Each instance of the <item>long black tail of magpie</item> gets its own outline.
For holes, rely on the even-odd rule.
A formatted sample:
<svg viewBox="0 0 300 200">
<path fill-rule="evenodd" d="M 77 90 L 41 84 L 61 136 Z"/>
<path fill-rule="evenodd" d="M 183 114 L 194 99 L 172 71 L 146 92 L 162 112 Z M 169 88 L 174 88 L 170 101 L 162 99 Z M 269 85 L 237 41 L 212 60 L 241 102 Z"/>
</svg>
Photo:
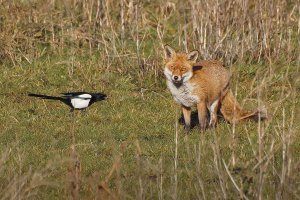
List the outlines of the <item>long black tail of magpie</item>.
<svg viewBox="0 0 300 200">
<path fill-rule="evenodd" d="M 29 92 L 28 96 L 37 97 L 44 99 L 57 100 L 63 100 L 63 98 L 61 97 L 51 96 L 38 94 L 30 93 Z"/>
</svg>

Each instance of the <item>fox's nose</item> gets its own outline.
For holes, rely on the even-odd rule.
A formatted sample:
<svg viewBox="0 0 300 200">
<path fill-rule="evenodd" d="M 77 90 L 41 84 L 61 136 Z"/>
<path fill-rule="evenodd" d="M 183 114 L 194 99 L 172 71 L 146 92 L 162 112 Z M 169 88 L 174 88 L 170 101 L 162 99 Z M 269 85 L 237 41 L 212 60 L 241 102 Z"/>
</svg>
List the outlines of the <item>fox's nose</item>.
<svg viewBox="0 0 300 200">
<path fill-rule="evenodd" d="M 174 80 L 178 80 L 178 76 L 174 76 Z"/>
</svg>

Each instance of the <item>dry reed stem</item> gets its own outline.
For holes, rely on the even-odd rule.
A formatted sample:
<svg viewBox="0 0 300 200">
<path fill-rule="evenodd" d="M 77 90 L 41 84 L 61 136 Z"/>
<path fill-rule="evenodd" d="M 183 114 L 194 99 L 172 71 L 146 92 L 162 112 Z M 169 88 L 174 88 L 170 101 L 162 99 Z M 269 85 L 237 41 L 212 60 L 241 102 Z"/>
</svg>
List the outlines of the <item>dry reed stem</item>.
<svg viewBox="0 0 300 200">
<path fill-rule="evenodd" d="M 238 186 L 230 172 L 228 168 L 228 167 L 223 159 L 222 159 L 224 167 L 225 167 L 227 173 L 230 178 L 230 179 L 234 185 L 236 189 L 237 189 L 239 193 L 241 198 L 243 198 L 247 200 L 249 200 L 249 199 L 244 193 L 240 187 Z"/>
<path fill-rule="evenodd" d="M 127 1 L 121 0 L 117 2 L 98 0 L 87 0 L 83 2 L 77 1 L 66 1 L 63 5 L 58 0 L 55 8 L 53 0 L 49 5 L 37 6 L 31 15 L 28 8 L 23 9 L 20 16 L 30 14 L 37 27 L 33 32 L 26 30 L 26 17 L 14 20 L 13 15 L 8 15 L 7 10 L 3 10 L 7 17 L 4 22 L 7 27 L 2 34 L 4 43 L 0 51 L 0 55 L 15 64 L 24 59 L 30 62 L 34 59 L 32 52 L 36 49 L 32 47 L 40 43 L 51 43 L 51 48 L 56 49 L 58 45 L 61 50 L 67 47 L 66 43 L 73 42 L 77 43 L 78 36 L 83 33 L 85 40 L 81 40 L 81 44 L 85 43 L 92 53 L 94 49 L 99 49 L 99 44 L 108 41 L 100 35 L 109 32 L 113 34 L 113 38 L 120 38 L 120 44 L 124 44 L 124 39 L 129 33 L 130 39 L 136 42 L 136 51 L 139 61 L 141 55 L 140 50 L 143 45 L 140 39 L 140 34 L 144 31 L 148 32 L 152 26 L 150 18 L 154 16 L 157 20 L 156 26 L 158 39 L 161 45 L 166 42 L 164 35 L 168 34 L 168 22 L 173 18 L 183 14 L 183 21 L 179 22 L 183 30 L 183 41 L 178 44 L 184 46 L 185 50 L 194 48 L 199 49 L 204 58 L 218 58 L 224 60 L 228 65 L 238 59 L 259 62 L 264 59 L 275 61 L 283 57 L 286 51 L 287 62 L 298 59 L 299 46 L 293 44 L 293 38 L 300 33 L 299 4 L 293 2 L 289 3 L 269 0 L 258 3 L 250 1 L 230 1 L 226 0 L 220 1 L 215 0 L 211 1 L 198 2 L 194 0 L 190 0 L 186 3 L 177 5 L 170 2 L 163 3 L 159 13 L 143 12 L 148 9 L 143 2 L 131 0 Z M 57 10 L 67 8 L 67 19 L 57 23 Z M 77 26 L 70 25 L 70 20 L 77 21 L 76 12 L 82 12 L 83 21 Z M 10 7 L 14 12 L 16 5 L 8 1 L 2 1 L 4 8 Z M 120 13 L 119 23 L 114 23 L 111 13 Z M 13 35 L 9 35 L 10 31 L 17 28 L 22 30 Z M 43 14 L 45 9 L 50 13 L 51 19 Z M 27 43 L 22 43 L 20 38 L 28 38 Z M 114 49 L 124 45 L 113 44 Z M 25 31 L 25 35 L 20 34 Z M 139 27 L 148 27 L 143 29 Z"/>
<path fill-rule="evenodd" d="M 76 113 L 76 115 L 73 113 L 72 113 L 74 118 L 73 121 L 71 131 L 71 137 L 72 143 L 70 147 L 71 152 L 70 153 L 71 161 L 69 169 L 69 177 L 68 177 L 70 181 L 70 197 L 72 200 L 76 200 L 80 199 L 79 193 L 80 189 L 80 179 L 81 167 L 81 163 L 79 159 L 79 156 L 76 150 L 75 125 L 77 122 L 80 113 Z"/>
<path fill-rule="evenodd" d="M 177 173 L 178 161 L 178 108 L 176 109 L 175 120 L 175 139 L 174 156 L 174 191 L 172 197 L 174 200 L 178 199 L 178 177 Z"/>
<path fill-rule="evenodd" d="M 204 185 L 204 181 L 202 180 L 201 173 L 202 175 L 201 166 L 201 147 L 199 142 L 198 148 L 198 152 L 196 147 L 195 146 L 196 158 L 196 164 L 197 180 L 198 180 L 201 191 L 202 197 L 203 200 L 206 200 L 206 195 Z M 195 187 L 197 187 L 196 184 Z"/>
<path fill-rule="evenodd" d="M 220 150 L 219 147 L 219 143 L 217 138 L 217 134 L 215 130 L 213 134 L 214 136 L 214 143 L 211 145 L 212 147 L 214 158 L 214 165 L 216 172 L 218 176 L 219 185 L 221 189 L 222 197 L 223 199 L 227 199 L 228 198 L 227 191 L 227 186 L 225 177 L 222 170 Z"/>
</svg>

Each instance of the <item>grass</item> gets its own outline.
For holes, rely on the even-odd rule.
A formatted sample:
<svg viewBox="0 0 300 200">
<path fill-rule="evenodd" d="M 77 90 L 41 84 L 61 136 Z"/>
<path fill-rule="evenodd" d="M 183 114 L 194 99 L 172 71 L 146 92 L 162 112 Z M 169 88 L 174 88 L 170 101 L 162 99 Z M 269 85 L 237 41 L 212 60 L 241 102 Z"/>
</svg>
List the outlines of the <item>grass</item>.
<svg viewBox="0 0 300 200">
<path fill-rule="evenodd" d="M 1 71 L 0 78 L 1 97 L 0 126 L 0 199 L 198 199 L 299 199 L 300 191 L 297 184 L 300 179 L 298 171 L 300 162 L 299 125 L 300 88 L 299 69 L 299 5 L 292 1 L 288 4 L 272 1 L 271 6 L 278 5 L 278 23 L 272 25 L 272 15 L 265 6 L 267 1 L 259 5 L 251 1 L 244 7 L 250 9 L 233 9 L 221 19 L 215 14 L 207 15 L 225 5 L 225 9 L 232 9 L 233 4 L 223 1 L 216 6 L 189 1 L 199 9 L 206 8 L 212 10 L 191 15 L 195 10 L 187 2 L 182 5 L 159 1 L 147 2 L 119 1 L 124 3 L 124 33 L 122 33 L 122 17 L 118 15 L 122 4 L 114 5 L 111 0 L 102 6 L 93 1 L 73 1 L 53 1 L 46 6 L 38 1 L 11 2 L 2 0 L 0 10 L 5 15 L 0 20 L 1 35 L 0 42 Z M 271 117 L 266 123 L 247 122 L 233 126 L 221 120 L 216 129 L 210 129 L 201 134 L 196 126 L 190 135 L 184 135 L 180 108 L 174 102 L 166 86 L 162 72 L 163 62 L 161 46 L 168 42 L 178 49 L 199 49 L 203 58 L 215 58 L 225 61 L 233 74 L 231 87 L 244 107 L 253 108 L 265 104 Z M 28 92 L 56 95 L 69 91 L 97 91 L 106 93 L 109 97 L 107 101 L 95 103 L 85 112 L 70 113 L 69 108 L 60 102 L 35 99 L 27 96 Z M 264 42 L 255 41 L 257 31 L 261 31 Z M 244 27 L 244 20 L 250 23 L 251 27 Z M 105 14 L 97 17 L 96 9 Z M 242 12 L 250 18 L 239 18 Z M 221 21 L 229 28 L 220 26 Z M 253 15 L 259 9 L 262 13 Z M 254 23 L 260 19 L 262 24 Z M 233 63 L 237 52 L 237 61 Z M 207 34 L 201 33 L 202 28 Z M 14 20 L 17 15 L 20 19 Z"/>
<path fill-rule="evenodd" d="M 249 196 L 254 195 L 258 172 L 253 169 L 257 162 L 258 137 L 257 124 L 253 122 L 237 125 L 235 129 L 235 137 L 233 141 L 232 134 L 233 126 L 221 121 L 216 129 L 202 134 L 195 127 L 190 135 L 184 136 L 182 126 L 175 127 L 180 117 L 180 110 L 173 101 L 166 87 L 141 88 L 138 82 L 126 76 L 108 72 L 104 75 L 100 72 L 92 78 L 98 80 L 105 76 L 104 81 L 99 81 L 95 88 L 90 89 L 89 82 L 80 78 L 84 75 L 79 72 L 77 76 L 69 76 L 65 66 L 52 70 L 54 65 L 69 58 L 63 56 L 54 60 L 38 60 L 34 64 L 17 67 L 4 66 L 1 84 L 3 93 L 1 103 L 1 146 L 2 152 L 9 151 L 3 173 L 8 171 L 2 178 L 4 183 L 9 183 L 12 177 L 21 178 L 29 173 L 24 181 L 26 190 L 30 185 L 35 173 L 40 173 L 41 179 L 39 184 L 46 185 L 32 189 L 39 198 L 55 198 L 60 199 L 69 197 L 69 181 L 68 174 L 73 161 L 71 147 L 75 144 L 77 158 L 80 162 L 80 197 L 88 199 L 98 195 L 96 185 L 101 183 L 109 173 L 114 163 L 121 157 L 118 168 L 108 180 L 108 187 L 119 196 L 125 198 L 158 198 L 169 199 L 174 193 L 174 159 L 175 131 L 178 131 L 178 164 L 176 172 L 178 176 L 177 197 L 181 199 L 187 198 L 191 199 L 204 196 L 208 198 L 223 197 L 219 187 L 219 174 L 225 181 L 227 198 L 235 198 L 239 195 L 230 181 L 224 167 L 223 161 L 228 165 L 232 175 Z M 283 76 L 269 77 L 269 86 L 274 85 L 272 90 L 263 87 L 263 100 L 273 118 L 267 125 L 261 125 L 264 133 L 263 143 L 265 154 L 271 156 L 265 171 L 265 181 L 273 185 L 265 184 L 264 190 L 266 198 L 274 198 L 277 185 L 280 181 L 280 170 L 282 166 L 282 148 L 287 145 L 290 158 L 295 166 L 299 158 L 298 129 L 297 119 L 291 120 L 299 103 L 299 96 L 295 91 L 288 91 L 288 78 L 283 71 L 275 74 Z M 46 101 L 27 97 L 26 93 L 30 91 L 54 94 L 75 89 L 74 83 L 81 86 L 79 90 L 103 91 L 109 95 L 109 100 L 94 104 L 85 112 L 78 112 L 73 115 L 69 113 L 69 107 L 55 101 Z M 240 100 L 245 97 L 249 84 L 258 74 L 248 73 L 248 65 L 241 68 L 236 66 L 241 77 L 238 84 Z M 290 179 L 297 181 L 300 177 L 290 168 Z M 251 66 L 257 69 L 259 74 L 267 73 L 265 69 L 258 69 L 262 66 Z M 54 164 L 53 169 L 44 171 L 49 162 Z M 293 191 L 287 191 L 288 197 L 294 198 Z M 235 158 L 235 166 L 230 162 L 233 154 Z M 288 137 L 289 144 L 285 144 L 283 138 Z M 204 195 L 200 189 L 200 183 L 204 186 Z M 89 66 L 84 60 L 80 66 Z M 5 193 L 13 188 L 1 189 Z M 216 173 L 216 165 L 222 171 Z M 250 104 L 256 104 L 249 100 Z M 284 99 L 289 92 L 288 98 Z M 60 76 L 55 75 L 59 72 Z"/>
</svg>

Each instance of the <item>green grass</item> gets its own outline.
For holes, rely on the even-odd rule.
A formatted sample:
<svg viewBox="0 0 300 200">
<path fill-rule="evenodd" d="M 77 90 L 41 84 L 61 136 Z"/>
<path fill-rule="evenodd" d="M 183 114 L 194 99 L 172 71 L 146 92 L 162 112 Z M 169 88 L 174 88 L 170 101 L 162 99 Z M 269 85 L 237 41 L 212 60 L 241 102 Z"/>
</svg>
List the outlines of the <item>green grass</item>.
<svg viewBox="0 0 300 200">
<path fill-rule="evenodd" d="M 8 151 L 8 157 L 1 169 L 1 189 L 2 195 L 13 188 L 5 189 L 5 187 L 13 178 L 20 179 L 29 173 L 24 182 L 26 189 L 30 188 L 30 194 L 35 190 L 37 199 L 62 199 L 70 196 L 70 169 L 72 169 L 71 146 L 75 145 L 76 154 L 80 163 L 80 198 L 88 199 L 98 195 L 96 185 L 101 183 L 109 173 L 117 158 L 121 156 L 117 171 L 108 180 L 108 187 L 116 194 L 126 198 L 137 198 L 158 199 L 161 194 L 165 200 L 173 197 L 175 184 L 174 180 L 175 132 L 178 131 L 177 198 L 182 199 L 192 199 L 202 197 L 199 179 L 204 188 L 206 198 L 222 198 L 219 177 L 225 182 L 227 198 L 236 199 L 239 195 L 224 168 L 223 160 L 228 165 L 233 177 L 249 197 L 254 196 L 258 181 L 258 169 L 251 170 L 257 163 L 257 155 L 251 150 L 258 151 L 258 124 L 252 122 L 236 125 L 235 130 L 235 140 L 232 139 L 233 126 L 221 121 L 216 129 L 212 129 L 202 133 L 195 127 L 190 135 L 184 134 L 182 125 L 178 124 L 181 112 L 166 88 L 163 77 L 155 84 L 146 84 L 141 88 L 138 79 L 129 75 L 103 71 L 97 68 L 97 59 L 78 61 L 81 69 L 75 70 L 73 76 L 68 73 L 69 66 L 62 64 L 69 58 L 62 56 L 54 58 L 39 59 L 30 65 L 23 63 L 18 66 L 3 65 L 1 79 L 1 129 L 0 140 L 2 152 Z M 264 172 L 265 179 L 264 198 L 274 199 L 282 164 L 283 133 L 290 133 L 289 155 L 293 163 L 299 160 L 299 146 L 298 121 L 291 118 L 299 105 L 299 94 L 295 92 L 295 87 L 289 88 L 288 77 L 283 69 L 271 75 L 265 76 L 268 84 L 262 87 L 262 99 L 273 118 L 266 125 L 262 124 L 264 134 L 263 143 L 263 154 L 267 154 L 273 140 L 274 147 L 270 160 Z M 29 92 L 56 95 L 60 93 L 73 90 L 102 91 L 109 95 L 109 100 L 94 104 L 85 112 L 69 113 L 69 108 L 60 102 L 36 99 L 25 95 Z M 267 68 L 261 69 L 264 65 L 255 66 L 234 66 L 234 82 L 238 82 L 238 96 L 240 100 L 249 94 L 250 83 L 260 74 L 268 73 Z M 256 106 L 257 100 L 245 101 L 246 107 Z M 298 174 L 291 170 L 290 180 L 299 180 Z M 32 188 L 30 180 L 44 186 Z M 42 179 L 34 180 L 34 173 L 39 173 Z M 234 167 L 230 161 L 234 153 L 236 162 Z M 279 104 L 276 104 L 290 92 L 290 96 Z M 288 190 L 287 197 L 294 198 L 293 194 Z M 256 92 L 248 98 L 255 98 Z M 216 162 L 220 171 L 216 171 Z M 290 66 L 291 71 L 297 68 Z M 283 111 L 286 117 L 283 122 Z M 87 73 L 82 69 L 87 68 Z M 236 73 L 240 74 L 238 79 Z"/>
<path fill-rule="evenodd" d="M 0 5 L 0 99 L 0 199 L 186 199 L 243 199 L 296 199 L 300 199 L 299 181 L 300 149 L 299 121 L 300 117 L 299 34 L 300 14 L 298 1 L 293 0 L 286 2 L 267 0 L 257 3 L 253 1 L 242 2 L 236 1 L 160 1 L 114 1 L 72 0 L 43 2 L 38 0 L 22 1 L 3 0 Z M 162 47 L 166 43 L 178 50 L 198 49 L 202 58 L 223 60 L 232 73 L 231 88 L 243 106 L 250 109 L 263 105 L 267 107 L 270 120 L 263 123 L 247 122 L 232 126 L 221 119 L 215 129 L 209 129 L 202 134 L 195 126 L 190 135 L 184 134 L 180 108 L 173 100 L 166 86 L 163 71 L 163 58 Z M 104 92 L 109 98 L 105 101 L 95 103 L 84 112 L 69 113 L 69 107 L 59 102 L 38 99 L 26 96 L 30 92 L 53 95 L 71 91 Z M 124 37 L 122 37 L 122 20 L 124 20 Z M 101 7 L 97 2 L 106 2 Z"/>
</svg>

